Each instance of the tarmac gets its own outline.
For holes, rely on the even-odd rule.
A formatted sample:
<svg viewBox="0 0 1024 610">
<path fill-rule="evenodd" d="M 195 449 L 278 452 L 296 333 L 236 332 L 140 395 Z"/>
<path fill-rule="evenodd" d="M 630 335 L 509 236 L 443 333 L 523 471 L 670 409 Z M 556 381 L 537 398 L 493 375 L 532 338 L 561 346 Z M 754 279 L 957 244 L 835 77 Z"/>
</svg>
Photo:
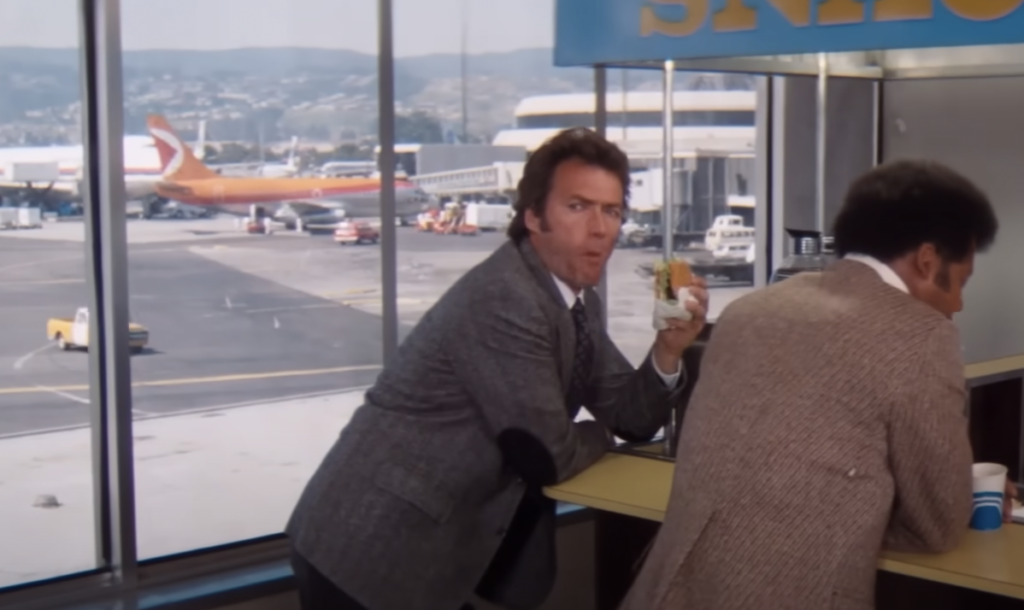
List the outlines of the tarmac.
<svg viewBox="0 0 1024 610">
<path fill-rule="evenodd" d="M 282 232 L 267 236 L 244 234 L 230 217 L 204 220 L 157 220 L 128 222 L 130 316 L 150 330 L 150 346 L 132 359 L 136 497 L 140 557 L 151 558 L 280 532 L 300 491 L 381 368 L 380 257 L 378 245 L 339 246 L 329 238 Z M 0 587 L 91 569 L 95 560 L 88 355 L 85 351 L 60 352 L 44 335 L 48 317 L 71 317 L 85 302 L 83 225 L 62 221 L 34 230 L 0 232 L 0 475 L 0 506 L 6 507 L 0 525 Z M 404 335 L 450 285 L 503 242 L 504 235 L 443 236 L 398 229 L 399 318 Z M 650 281 L 635 271 L 658 252 L 619 249 L 609 264 L 609 329 L 613 340 L 630 361 L 639 364 L 652 342 Z M 711 289 L 712 317 L 750 287 L 723 285 Z"/>
<path fill-rule="evenodd" d="M 134 424 L 134 470 L 138 549 L 141 560 L 264 536 L 282 531 L 303 486 L 363 398 L 362 388 L 329 395 L 274 401 L 244 407 L 224 408 L 137 420 Z M 95 524 L 90 427 L 0 440 L 0 506 L 5 507 L 0 529 L 0 587 L 89 570 L 96 566 Z"/>
</svg>

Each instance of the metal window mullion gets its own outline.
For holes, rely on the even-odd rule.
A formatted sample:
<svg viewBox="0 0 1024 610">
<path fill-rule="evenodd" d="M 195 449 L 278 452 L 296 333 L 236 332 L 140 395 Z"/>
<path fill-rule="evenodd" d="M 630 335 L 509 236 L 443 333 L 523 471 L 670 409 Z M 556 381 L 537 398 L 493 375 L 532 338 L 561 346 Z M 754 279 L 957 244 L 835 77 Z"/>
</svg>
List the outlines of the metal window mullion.
<svg viewBox="0 0 1024 610">
<path fill-rule="evenodd" d="M 90 393 L 93 439 L 96 538 L 98 566 L 110 570 L 119 586 L 133 587 L 137 572 L 136 524 L 132 432 L 131 377 L 128 340 L 128 300 L 123 139 L 123 106 L 119 0 L 80 0 L 82 63 L 83 187 L 83 203 L 85 208 L 87 276 L 90 310 L 89 347 Z"/>
<path fill-rule="evenodd" d="M 755 170 L 756 187 L 755 192 L 755 240 L 756 244 L 755 265 L 755 287 L 762 287 L 766 285 L 773 269 L 773 207 L 776 202 L 773 199 L 773 159 L 772 155 L 774 102 L 773 97 L 773 76 L 758 77 L 757 88 Z"/>
<path fill-rule="evenodd" d="M 595 114 L 594 119 L 594 130 L 603 137 L 607 137 L 607 69 L 603 65 L 594 67 Z M 602 315 L 601 324 L 606 331 L 608 326 L 608 310 L 610 305 L 608 301 L 608 287 L 607 266 L 602 271 L 600 280 L 597 289 L 602 305 Z"/>
<path fill-rule="evenodd" d="M 676 224 L 673 207 L 675 190 L 674 185 L 674 86 L 675 64 L 674 60 L 665 60 L 663 68 L 663 140 L 662 144 L 663 180 L 663 202 L 662 215 L 663 257 L 666 262 L 675 257 L 674 242 L 674 231 Z M 677 409 L 671 409 L 664 431 L 663 455 L 674 457 L 676 449 L 675 434 L 678 416 Z"/>
<path fill-rule="evenodd" d="M 673 180 L 674 160 L 674 80 L 675 64 L 673 60 L 665 60 L 663 67 L 663 135 L 662 147 L 663 191 L 662 230 L 663 240 L 663 258 L 667 261 L 674 257 L 674 230 L 676 226 L 673 206 L 674 190 Z"/>
<path fill-rule="evenodd" d="M 872 100 L 873 110 L 872 114 L 873 128 L 872 157 L 872 167 L 876 166 L 882 163 L 883 156 L 882 145 L 883 113 L 883 82 L 879 80 L 874 80 L 872 90 Z"/>
<path fill-rule="evenodd" d="M 828 230 L 826 219 L 826 196 L 828 128 L 828 104 L 829 58 L 827 53 L 818 53 L 818 59 L 819 71 L 817 76 L 816 101 L 816 144 L 815 183 L 816 192 L 815 199 L 815 209 L 816 229 L 821 235 L 825 235 Z"/>
<path fill-rule="evenodd" d="M 395 122 L 394 61 L 392 27 L 392 0 L 378 0 L 378 62 L 379 166 L 381 185 L 381 271 L 383 362 L 386 367 L 394 360 L 398 348 L 397 269 L 395 168 Z"/>
<path fill-rule="evenodd" d="M 766 281 L 768 281 L 775 270 L 785 258 L 787 247 L 785 227 L 788 223 L 787 196 L 795 187 L 786 183 L 786 165 L 789 159 L 785 145 L 788 141 L 792 141 L 790 134 L 792 127 L 786 119 L 790 104 L 796 103 L 789 93 L 792 84 L 787 77 L 767 77 L 767 85 L 771 91 L 769 115 L 771 137 L 766 143 L 769 164 L 764 168 L 771 181 L 763 186 L 770 191 L 770 199 L 771 205 L 766 211 L 770 219 L 768 226 L 770 233 L 766 247 L 770 249 Z"/>
</svg>

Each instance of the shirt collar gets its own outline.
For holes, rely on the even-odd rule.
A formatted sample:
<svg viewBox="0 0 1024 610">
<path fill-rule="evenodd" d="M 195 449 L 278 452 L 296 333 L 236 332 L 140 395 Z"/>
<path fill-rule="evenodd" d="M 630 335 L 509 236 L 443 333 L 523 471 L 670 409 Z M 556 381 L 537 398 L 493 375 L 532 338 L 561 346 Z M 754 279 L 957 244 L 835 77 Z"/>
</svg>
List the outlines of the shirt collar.
<svg viewBox="0 0 1024 610">
<path fill-rule="evenodd" d="M 849 253 L 843 259 L 856 261 L 864 264 L 875 270 L 884 282 L 898 289 L 905 293 L 909 294 L 909 290 L 906 284 L 891 267 L 871 256 L 861 254 Z"/>
<path fill-rule="evenodd" d="M 571 309 L 575 304 L 577 298 L 582 298 L 582 294 L 574 291 L 564 282 L 552 273 L 552 277 L 559 292 L 562 296 L 566 304 L 566 307 Z"/>
</svg>

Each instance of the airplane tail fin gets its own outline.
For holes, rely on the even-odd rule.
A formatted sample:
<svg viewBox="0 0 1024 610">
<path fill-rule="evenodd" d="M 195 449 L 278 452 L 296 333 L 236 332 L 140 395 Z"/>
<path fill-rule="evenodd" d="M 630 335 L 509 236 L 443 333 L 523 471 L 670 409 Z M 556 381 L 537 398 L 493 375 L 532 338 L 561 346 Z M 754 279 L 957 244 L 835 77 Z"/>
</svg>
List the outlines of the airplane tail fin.
<svg viewBox="0 0 1024 610">
<path fill-rule="evenodd" d="M 297 158 L 298 136 L 293 136 L 290 149 L 288 158 L 287 165 L 292 168 L 297 168 Z"/>
<path fill-rule="evenodd" d="M 193 149 L 196 157 L 200 161 L 204 160 L 205 156 L 206 125 L 206 119 L 200 120 L 197 139 L 196 143 Z"/>
<path fill-rule="evenodd" d="M 210 169 L 201 162 L 190 148 L 183 142 L 164 117 L 160 115 L 150 115 L 147 119 L 147 126 L 154 140 L 160 156 L 164 177 L 169 180 L 193 180 L 220 177 L 217 173 Z"/>
</svg>

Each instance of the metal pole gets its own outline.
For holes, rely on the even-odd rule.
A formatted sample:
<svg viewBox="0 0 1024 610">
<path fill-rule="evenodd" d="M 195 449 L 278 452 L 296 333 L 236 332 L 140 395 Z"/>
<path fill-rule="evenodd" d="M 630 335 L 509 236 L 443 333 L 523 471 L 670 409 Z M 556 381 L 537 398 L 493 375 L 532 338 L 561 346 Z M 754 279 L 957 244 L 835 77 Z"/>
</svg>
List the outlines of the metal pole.
<svg viewBox="0 0 1024 610">
<path fill-rule="evenodd" d="M 381 200 L 381 255 L 383 363 L 387 366 L 394 361 L 398 347 L 397 273 L 395 162 L 395 110 L 393 41 L 392 36 L 392 0 L 378 0 L 378 87 Z"/>
<path fill-rule="evenodd" d="M 766 285 L 772 273 L 774 260 L 773 235 L 773 209 L 778 202 L 774 201 L 772 150 L 773 152 L 774 96 L 773 76 L 764 76 L 757 79 L 756 135 L 755 160 L 755 239 L 756 243 L 755 276 L 755 287 L 762 287 Z"/>
<path fill-rule="evenodd" d="M 881 152 L 882 92 L 882 83 L 877 80 L 873 82 L 873 93 L 872 97 L 873 105 L 873 130 L 872 159 L 872 166 L 878 166 L 881 162 Z"/>
<path fill-rule="evenodd" d="M 673 194 L 674 138 L 674 100 L 673 96 L 674 60 L 666 60 L 663 69 L 663 195 L 662 225 L 663 243 L 663 254 L 666 261 L 674 256 L 674 241 Z"/>
<path fill-rule="evenodd" d="M 674 257 L 674 227 L 673 207 L 674 182 L 673 177 L 674 155 L 674 61 L 666 59 L 663 69 L 663 201 L 662 219 L 663 255 L 666 262 Z M 677 420 L 676 410 L 672 408 L 664 433 L 663 450 L 665 457 L 675 457 L 675 435 Z"/>
<path fill-rule="evenodd" d="M 594 130 L 603 137 L 607 137 L 608 114 L 607 109 L 607 69 L 603 66 L 595 66 L 594 71 L 595 113 Z"/>
<path fill-rule="evenodd" d="M 123 102 L 119 0 L 80 0 L 82 59 L 83 187 L 86 234 L 86 273 L 89 295 L 89 337 L 90 406 L 92 417 L 97 564 L 110 569 L 116 582 L 133 587 L 137 576 L 137 566 L 131 380 L 128 339 L 129 314 L 128 309 L 127 252 L 125 209 L 126 203 L 123 144 Z"/>
<path fill-rule="evenodd" d="M 824 236 L 826 228 L 825 212 L 826 184 L 826 156 L 827 134 L 827 95 L 828 73 L 828 57 L 826 53 L 818 53 L 819 70 L 817 78 L 817 126 L 816 165 L 816 230 Z"/>
<path fill-rule="evenodd" d="M 595 113 L 594 122 L 595 131 L 602 137 L 607 137 L 608 114 L 607 109 L 607 69 L 603 66 L 595 66 L 594 72 Z M 607 269 L 603 269 L 600 281 L 597 289 L 598 295 L 603 305 L 602 310 L 602 326 L 607 329 L 608 293 Z"/>
<path fill-rule="evenodd" d="M 468 74 L 467 56 L 468 36 L 468 16 L 469 4 L 468 0 L 464 0 L 462 8 L 460 69 L 461 73 L 461 104 L 462 136 L 463 144 L 468 144 L 468 86 L 467 82 Z"/>
<path fill-rule="evenodd" d="M 621 71 L 622 80 L 621 101 L 621 113 L 622 135 L 622 140 L 625 141 L 628 139 L 628 116 L 627 111 L 628 83 L 628 69 L 623 68 Z"/>
</svg>

